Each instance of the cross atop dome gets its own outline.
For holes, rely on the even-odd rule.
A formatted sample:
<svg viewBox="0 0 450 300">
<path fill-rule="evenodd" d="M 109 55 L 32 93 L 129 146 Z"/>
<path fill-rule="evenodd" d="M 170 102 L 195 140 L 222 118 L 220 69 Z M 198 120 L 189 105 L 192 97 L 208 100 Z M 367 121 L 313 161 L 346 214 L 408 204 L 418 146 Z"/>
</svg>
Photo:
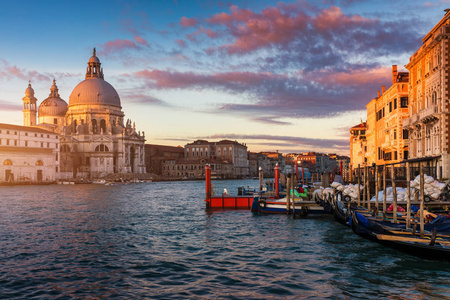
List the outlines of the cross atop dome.
<svg viewBox="0 0 450 300">
<path fill-rule="evenodd" d="M 94 78 L 99 78 L 104 79 L 103 72 L 100 61 L 96 55 L 96 48 L 93 48 L 93 55 L 89 60 L 85 78 L 87 79 Z"/>
</svg>

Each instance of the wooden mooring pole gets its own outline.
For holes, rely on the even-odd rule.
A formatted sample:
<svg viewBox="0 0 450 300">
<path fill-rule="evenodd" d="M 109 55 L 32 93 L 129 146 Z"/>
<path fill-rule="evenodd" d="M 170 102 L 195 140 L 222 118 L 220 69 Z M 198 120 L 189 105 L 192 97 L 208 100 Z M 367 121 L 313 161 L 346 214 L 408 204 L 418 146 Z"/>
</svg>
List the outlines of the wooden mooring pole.
<svg viewBox="0 0 450 300">
<path fill-rule="evenodd" d="M 386 204 L 386 197 L 387 199 L 386 190 L 386 165 L 383 165 L 383 220 L 385 220 L 386 214 L 386 209 L 387 211 Z"/>
<path fill-rule="evenodd" d="M 420 237 L 423 238 L 424 234 L 424 174 L 422 162 L 419 162 L 420 178 Z"/>
<path fill-rule="evenodd" d="M 367 181 L 367 166 L 364 167 L 363 183 L 364 187 L 363 185 L 363 199 L 362 204 L 364 207 L 364 205 L 366 198 Z"/>
<path fill-rule="evenodd" d="M 410 195 L 411 197 L 410 190 L 410 171 L 409 162 L 406 162 L 406 175 L 407 193 L 407 221 L 406 228 L 409 229 L 411 225 L 411 200 Z"/>
<path fill-rule="evenodd" d="M 291 177 L 289 173 L 287 177 L 286 192 L 286 207 L 287 215 L 291 214 L 290 213 L 290 199 L 291 181 Z"/>
<path fill-rule="evenodd" d="M 379 207 L 378 195 L 379 191 L 379 180 L 378 167 L 379 166 L 375 165 L 374 176 L 375 174 L 375 211 L 377 214 Z"/>
<path fill-rule="evenodd" d="M 360 164 L 358 164 L 358 194 L 357 205 L 360 206 L 360 199 L 361 195 L 360 191 L 361 173 Z"/>
<path fill-rule="evenodd" d="M 394 165 L 391 165 L 391 182 L 393 193 L 393 222 L 396 223 L 397 223 L 397 195 L 395 179 L 395 172 Z"/>
</svg>

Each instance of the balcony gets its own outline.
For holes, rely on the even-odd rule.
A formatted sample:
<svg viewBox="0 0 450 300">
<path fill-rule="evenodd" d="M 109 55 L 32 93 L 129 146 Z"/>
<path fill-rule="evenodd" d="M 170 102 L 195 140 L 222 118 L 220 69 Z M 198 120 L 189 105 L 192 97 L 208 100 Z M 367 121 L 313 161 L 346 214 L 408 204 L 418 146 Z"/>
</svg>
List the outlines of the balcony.
<svg viewBox="0 0 450 300">
<path fill-rule="evenodd" d="M 435 114 L 438 113 L 438 107 L 437 105 L 433 105 L 424 109 L 419 112 L 420 117 L 420 121 L 421 120 L 431 117 Z"/>
</svg>

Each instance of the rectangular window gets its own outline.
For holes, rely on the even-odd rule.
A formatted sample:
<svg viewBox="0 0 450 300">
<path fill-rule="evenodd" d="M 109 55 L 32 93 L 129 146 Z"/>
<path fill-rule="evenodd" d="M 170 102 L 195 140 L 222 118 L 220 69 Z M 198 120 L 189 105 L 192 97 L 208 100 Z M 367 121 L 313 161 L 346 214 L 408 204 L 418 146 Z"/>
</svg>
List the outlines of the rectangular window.
<svg viewBox="0 0 450 300">
<path fill-rule="evenodd" d="M 55 158 L 57 162 L 58 160 L 58 154 L 56 152 L 56 158 Z"/>
<path fill-rule="evenodd" d="M 47 138 L 50 138 L 49 134 L 48 136 L 47 134 Z"/>
<path fill-rule="evenodd" d="M 395 129 L 393 132 L 393 139 L 396 140 L 397 138 L 397 133 Z"/>
<path fill-rule="evenodd" d="M 408 139 L 409 137 L 409 131 L 405 129 L 403 129 L 403 139 Z"/>
<path fill-rule="evenodd" d="M 41 137 L 43 137 L 43 134 L 41 134 Z"/>
<path fill-rule="evenodd" d="M 28 133 L 25 133 L 25 136 L 28 136 Z"/>
<path fill-rule="evenodd" d="M 44 143 L 42 141 L 41 143 L 41 148 L 45 147 L 44 146 Z"/>
<path fill-rule="evenodd" d="M 54 118 L 54 124 L 57 125 L 57 118 Z"/>
<path fill-rule="evenodd" d="M 402 97 L 400 98 L 401 104 L 401 108 L 407 108 L 408 106 L 408 97 Z"/>
<path fill-rule="evenodd" d="M 394 155 L 394 160 L 397 160 L 397 152 L 395 150 Z"/>
<path fill-rule="evenodd" d="M 389 112 L 392 112 L 392 100 L 389 104 Z"/>
<path fill-rule="evenodd" d="M 6 142 L 6 145 L 9 145 L 9 140 L 7 138 Z"/>
<path fill-rule="evenodd" d="M 16 132 L 15 130 L 14 135 L 17 135 L 17 131 Z"/>
<path fill-rule="evenodd" d="M 47 142 L 47 148 L 50 148 L 50 143 Z"/>
<path fill-rule="evenodd" d="M 37 134 L 35 132 L 35 137 L 37 137 Z"/>
<path fill-rule="evenodd" d="M 394 101 L 394 110 L 397 109 L 397 98 L 395 98 Z"/>
<path fill-rule="evenodd" d="M 17 146 L 17 140 L 14 140 L 14 146 Z"/>
</svg>

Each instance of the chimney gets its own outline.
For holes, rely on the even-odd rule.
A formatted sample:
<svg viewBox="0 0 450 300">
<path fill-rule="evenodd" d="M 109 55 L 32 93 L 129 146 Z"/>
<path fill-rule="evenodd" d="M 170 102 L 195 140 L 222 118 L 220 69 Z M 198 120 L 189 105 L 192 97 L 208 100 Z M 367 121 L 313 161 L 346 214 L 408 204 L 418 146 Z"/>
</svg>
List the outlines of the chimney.
<svg viewBox="0 0 450 300">
<path fill-rule="evenodd" d="M 385 91 L 385 86 L 382 86 L 382 95 L 384 95 Z"/>
<path fill-rule="evenodd" d="M 378 96 L 377 96 L 379 99 L 380 95 L 380 91 L 378 91 Z"/>
<path fill-rule="evenodd" d="M 397 76 L 398 74 L 397 69 L 397 65 L 392 65 L 392 79 L 393 84 L 395 84 L 397 80 Z"/>
</svg>

